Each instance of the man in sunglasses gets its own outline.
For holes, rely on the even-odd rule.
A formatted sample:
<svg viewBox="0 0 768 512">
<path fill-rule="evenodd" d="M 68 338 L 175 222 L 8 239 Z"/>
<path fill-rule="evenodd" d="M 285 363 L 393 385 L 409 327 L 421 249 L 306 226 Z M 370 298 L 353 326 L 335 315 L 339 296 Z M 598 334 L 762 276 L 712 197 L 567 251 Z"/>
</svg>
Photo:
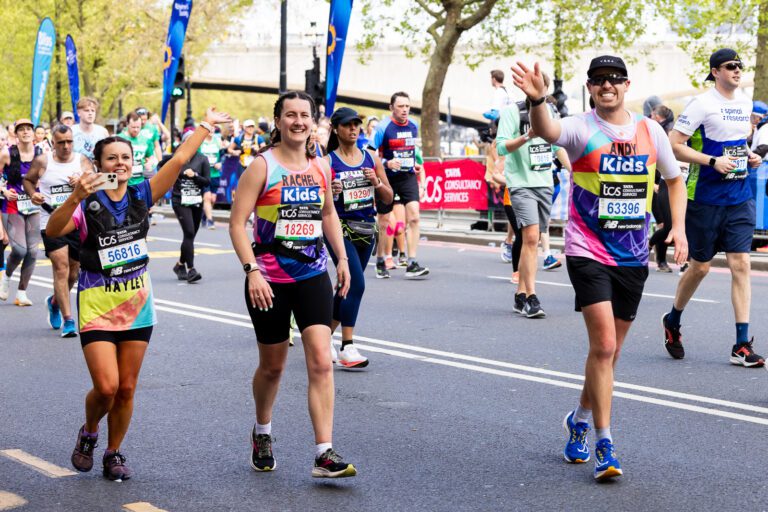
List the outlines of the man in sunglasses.
<svg viewBox="0 0 768 512">
<path fill-rule="evenodd" d="M 516 85 L 526 94 L 531 105 L 530 117 L 532 129 L 539 137 L 566 150 L 572 166 L 569 215 L 565 237 L 566 266 L 576 295 L 576 309 L 582 312 L 588 332 L 589 350 L 586 362 L 585 379 L 577 409 L 567 414 L 563 422 L 568 438 L 563 454 L 568 463 L 586 463 L 591 456 L 586 437 L 592 417 L 596 433 L 594 478 L 600 482 L 623 474 L 615 452 L 610 429 L 614 368 L 627 333 L 636 314 L 648 274 L 649 245 L 647 238 L 655 174 L 657 167 L 668 184 L 673 223 L 667 242 L 675 241 L 675 261 L 682 263 L 687 258 L 687 244 L 684 227 L 685 189 L 680 170 L 665 132 L 657 122 L 629 112 L 624 108 L 624 97 L 630 85 L 625 64 L 620 57 L 605 55 L 592 59 L 587 74 L 587 85 L 595 110 L 558 120 L 550 119 L 545 104 L 546 89 L 538 63 L 531 70 L 521 63 L 512 68 Z"/>
<path fill-rule="evenodd" d="M 710 269 L 710 262 L 717 252 L 724 250 L 732 277 L 731 293 L 736 324 L 736 339 L 730 355 L 730 363 L 746 367 L 762 367 L 765 359 L 754 352 L 748 333 L 751 291 L 750 286 L 750 254 L 756 219 L 755 203 L 748 180 L 748 167 L 760 166 L 761 158 L 748 148 L 747 139 L 751 132 L 750 116 L 752 111 L 752 101 L 739 90 L 743 65 L 736 51 L 725 48 L 714 52 L 710 58 L 710 72 L 706 80 L 715 82 L 714 87 L 691 100 L 679 117 L 669 137 L 678 160 L 690 163 L 686 220 L 686 233 L 690 243 L 690 267 L 680 279 L 671 311 L 662 317 L 665 346 L 672 358 L 682 359 L 685 355 L 680 330 L 681 313 Z"/>
</svg>

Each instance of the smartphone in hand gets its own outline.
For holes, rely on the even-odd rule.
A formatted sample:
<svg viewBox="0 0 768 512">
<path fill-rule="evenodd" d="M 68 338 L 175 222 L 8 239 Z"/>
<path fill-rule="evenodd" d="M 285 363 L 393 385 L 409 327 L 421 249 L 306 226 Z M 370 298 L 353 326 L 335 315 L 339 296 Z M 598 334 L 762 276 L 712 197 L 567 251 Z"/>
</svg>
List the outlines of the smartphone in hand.
<svg viewBox="0 0 768 512">
<path fill-rule="evenodd" d="M 94 190 L 111 190 L 116 189 L 118 185 L 117 178 L 117 173 L 104 173 L 101 175 L 105 177 L 104 181 L 99 184 Z"/>
</svg>

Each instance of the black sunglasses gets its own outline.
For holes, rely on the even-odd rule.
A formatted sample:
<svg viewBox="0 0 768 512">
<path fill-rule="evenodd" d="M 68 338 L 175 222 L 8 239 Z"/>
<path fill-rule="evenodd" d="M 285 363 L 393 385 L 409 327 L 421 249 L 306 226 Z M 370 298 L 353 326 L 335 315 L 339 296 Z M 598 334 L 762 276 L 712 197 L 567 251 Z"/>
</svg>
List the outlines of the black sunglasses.
<svg viewBox="0 0 768 512">
<path fill-rule="evenodd" d="M 613 73 L 608 74 L 598 75 L 588 78 L 587 82 L 593 86 L 601 86 L 606 80 L 612 85 L 616 85 L 625 83 L 628 79 L 628 77 Z"/>
<path fill-rule="evenodd" d="M 743 70 L 744 65 L 740 62 L 730 62 L 719 66 L 731 71 L 735 71 L 736 69 Z"/>
</svg>

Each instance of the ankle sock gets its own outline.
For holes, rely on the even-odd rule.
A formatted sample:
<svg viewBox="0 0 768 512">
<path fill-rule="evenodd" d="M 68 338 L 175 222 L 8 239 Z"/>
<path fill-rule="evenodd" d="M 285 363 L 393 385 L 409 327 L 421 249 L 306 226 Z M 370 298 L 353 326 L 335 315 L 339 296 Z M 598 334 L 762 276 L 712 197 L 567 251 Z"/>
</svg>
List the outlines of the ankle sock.
<svg viewBox="0 0 768 512">
<path fill-rule="evenodd" d="M 612 442 L 612 438 L 611 434 L 610 427 L 607 427 L 603 428 L 597 428 L 595 429 L 596 439 L 599 441 L 603 439 L 607 439 L 611 442 Z"/>
<path fill-rule="evenodd" d="M 316 449 L 315 458 L 319 457 L 328 450 L 332 448 L 332 443 L 318 443 L 320 444 L 316 444 Z"/>
<path fill-rule="evenodd" d="M 671 327 L 675 327 L 680 328 L 681 317 L 683 310 L 678 310 L 673 306 L 666 318 L 666 323 Z"/>
<path fill-rule="evenodd" d="M 416 259 L 411 257 L 408 257 L 407 259 L 407 263 L 410 267 L 411 264 L 416 262 Z"/>
<path fill-rule="evenodd" d="M 736 344 L 743 344 L 748 343 L 749 339 L 748 335 L 749 323 L 736 323 Z"/>
<path fill-rule="evenodd" d="M 573 420 L 574 423 L 589 423 L 592 417 L 592 410 L 584 408 L 579 404 L 574 411 Z"/>
<path fill-rule="evenodd" d="M 254 430 L 257 435 L 262 434 L 270 435 L 271 433 L 271 428 L 272 426 L 271 421 L 268 423 L 263 425 L 256 422 L 254 426 Z"/>
<path fill-rule="evenodd" d="M 347 345 L 351 345 L 353 342 L 353 340 L 342 340 L 341 347 L 341 351 L 343 351 Z"/>
<path fill-rule="evenodd" d="M 385 260 L 385 258 L 383 257 L 378 257 L 377 255 L 376 262 L 378 264 L 383 264 Z"/>
</svg>

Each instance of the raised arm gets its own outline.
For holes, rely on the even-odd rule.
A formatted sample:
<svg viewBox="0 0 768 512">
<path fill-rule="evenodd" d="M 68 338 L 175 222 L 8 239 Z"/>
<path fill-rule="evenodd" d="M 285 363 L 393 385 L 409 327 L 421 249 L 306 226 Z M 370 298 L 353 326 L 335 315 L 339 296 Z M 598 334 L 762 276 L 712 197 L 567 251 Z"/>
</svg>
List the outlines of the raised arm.
<svg viewBox="0 0 768 512">
<path fill-rule="evenodd" d="M 176 181 L 184 163 L 190 160 L 212 129 L 214 124 L 230 122 L 231 120 L 230 116 L 225 113 L 219 113 L 212 107 L 207 110 L 205 122 L 210 126 L 207 128 L 201 123 L 192 134 L 176 151 L 170 160 L 166 162 L 154 177 L 150 179 L 150 185 L 154 202 L 163 197 Z"/>
<path fill-rule="evenodd" d="M 511 68 L 515 85 L 525 94 L 531 102 L 531 106 L 529 115 L 532 129 L 535 134 L 548 142 L 553 143 L 559 139 L 562 130 L 559 121 L 550 118 L 546 101 L 547 88 L 538 62 L 534 64 L 533 71 L 520 62 L 516 65 Z"/>
</svg>

